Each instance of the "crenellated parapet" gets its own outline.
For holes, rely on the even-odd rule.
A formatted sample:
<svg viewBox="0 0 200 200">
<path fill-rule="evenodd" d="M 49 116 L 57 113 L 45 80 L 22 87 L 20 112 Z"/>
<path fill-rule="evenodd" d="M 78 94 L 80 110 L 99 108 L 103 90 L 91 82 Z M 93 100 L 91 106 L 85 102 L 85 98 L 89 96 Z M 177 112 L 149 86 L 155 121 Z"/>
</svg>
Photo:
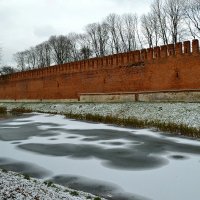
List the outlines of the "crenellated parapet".
<svg viewBox="0 0 200 200">
<path fill-rule="evenodd" d="M 156 60 L 164 59 L 172 57 L 176 57 L 185 56 L 191 55 L 191 56 L 199 54 L 199 41 L 195 39 L 192 42 L 188 41 L 180 42 L 174 45 L 174 44 L 159 46 L 152 48 L 145 49 L 116 54 L 98 58 L 91 58 L 91 59 L 74 62 L 66 63 L 61 65 L 57 65 L 43 68 L 30 70 L 29 71 L 19 72 L 9 75 L 4 76 L 0 76 L 1 81 L 7 80 L 16 81 L 14 80 L 26 79 L 46 77 L 54 75 L 67 74 L 75 73 L 79 73 L 104 69 L 110 69 L 121 66 L 140 66 L 136 64 L 141 62 L 148 63 L 154 62 Z"/>
</svg>

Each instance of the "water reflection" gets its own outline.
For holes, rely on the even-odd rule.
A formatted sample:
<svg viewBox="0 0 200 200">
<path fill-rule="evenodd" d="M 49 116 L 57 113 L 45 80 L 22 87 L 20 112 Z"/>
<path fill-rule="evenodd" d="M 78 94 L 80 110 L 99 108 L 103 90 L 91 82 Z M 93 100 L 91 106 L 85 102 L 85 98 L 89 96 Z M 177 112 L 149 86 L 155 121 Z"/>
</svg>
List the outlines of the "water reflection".
<svg viewBox="0 0 200 200">
<path fill-rule="evenodd" d="M 94 179 L 82 177 L 83 176 L 59 175 L 61 176 L 56 176 L 51 179 L 51 181 L 68 187 L 73 188 L 77 190 L 86 191 L 94 194 L 99 195 L 110 200 L 148 200 L 147 198 L 141 197 L 137 195 L 130 194 L 123 191 L 117 185 L 111 184 L 106 183 L 106 182 L 94 180 Z"/>
<path fill-rule="evenodd" d="M 30 143 L 26 144 L 18 145 L 18 148 L 38 153 L 45 155 L 58 156 L 69 156 L 73 158 L 82 158 L 86 159 L 87 158 L 94 157 L 102 160 L 104 165 L 108 167 L 118 168 L 123 169 L 135 169 L 142 170 L 152 168 L 159 167 L 168 163 L 167 159 L 152 154 L 152 151 L 146 151 L 142 149 L 139 152 L 138 147 L 134 148 L 131 146 L 128 148 L 112 148 L 106 149 L 102 147 L 95 145 L 87 145 L 66 143 L 58 144 L 37 144 Z"/>
<path fill-rule="evenodd" d="M 22 162 L 16 161 L 12 159 L 2 158 L 0 158 L 0 168 L 9 170 L 21 173 L 30 175 L 31 177 L 42 178 L 43 178 L 52 173 L 46 169 L 42 168 L 35 164 L 26 162 Z"/>
</svg>

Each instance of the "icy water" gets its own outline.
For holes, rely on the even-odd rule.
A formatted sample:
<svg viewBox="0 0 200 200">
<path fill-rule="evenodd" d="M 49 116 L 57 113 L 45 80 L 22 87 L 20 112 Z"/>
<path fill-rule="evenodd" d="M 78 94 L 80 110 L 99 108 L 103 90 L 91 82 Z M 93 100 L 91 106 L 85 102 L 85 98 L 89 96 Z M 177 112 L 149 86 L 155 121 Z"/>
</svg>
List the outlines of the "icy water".
<svg viewBox="0 0 200 200">
<path fill-rule="evenodd" d="M 114 200 L 144 200 L 148 199 L 157 200 L 200 200 L 200 141 L 167 135 L 145 129 L 135 129 L 123 128 L 102 124 L 89 123 L 66 119 L 62 116 L 58 115 L 40 114 L 34 113 L 32 114 L 26 114 L 19 117 L 4 118 L 0 117 L 0 168 L 4 168 L 15 171 L 29 174 L 32 176 L 44 179 L 50 179 L 57 183 L 68 186 L 72 188 L 89 192 Z"/>
</svg>

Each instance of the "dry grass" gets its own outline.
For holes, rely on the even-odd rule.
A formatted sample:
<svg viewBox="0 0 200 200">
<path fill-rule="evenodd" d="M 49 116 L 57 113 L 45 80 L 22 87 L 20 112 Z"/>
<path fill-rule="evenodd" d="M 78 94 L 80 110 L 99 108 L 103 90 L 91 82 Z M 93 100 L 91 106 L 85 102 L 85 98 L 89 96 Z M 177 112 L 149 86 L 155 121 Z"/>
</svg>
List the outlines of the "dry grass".
<svg viewBox="0 0 200 200">
<path fill-rule="evenodd" d="M 4 114 L 7 113 L 7 108 L 5 107 L 0 107 L 0 114 Z"/>
<path fill-rule="evenodd" d="M 74 114 L 71 112 L 69 113 L 64 113 L 65 116 L 69 118 L 77 119 L 82 120 L 91 121 L 103 123 L 113 124 L 117 125 L 122 126 L 137 128 L 155 128 L 159 131 L 161 131 L 173 133 L 191 137 L 196 138 L 200 138 L 200 129 L 194 127 L 190 127 L 184 124 L 179 124 L 168 122 L 164 122 L 157 120 L 142 120 L 135 118 L 131 117 L 127 118 L 122 118 L 110 115 L 104 116 L 96 114 L 89 114 L 91 113 L 85 114 Z M 13 108 L 10 112 L 13 114 L 17 114 L 34 112 L 30 109 L 29 109 L 22 107 L 18 107 L 20 108 Z M 6 113 L 7 111 L 6 107 L 0 107 L 0 113 Z M 48 112 L 52 114 L 58 114 L 55 112 Z"/>
<path fill-rule="evenodd" d="M 9 111 L 13 114 L 29 113 L 34 112 L 30 109 L 29 109 L 22 107 L 18 107 L 20 108 L 14 108 Z"/>
<path fill-rule="evenodd" d="M 83 120 L 98 122 L 113 124 L 121 126 L 124 126 L 138 128 L 153 128 L 153 127 L 160 131 L 169 132 L 182 135 L 191 137 L 200 138 L 200 129 L 199 129 L 192 127 L 188 127 L 188 126 L 184 124 L 168 123 L 162 122 L 158 120 L 141 120 L 134 118 L 121 118 L 109 115 L 107 116 L 96 115 L 88 114 L 83 114 L 85 115 L 79 114 L 68 113 L 64 115 L 67 116 L 65 117 Z"/>
</svg>

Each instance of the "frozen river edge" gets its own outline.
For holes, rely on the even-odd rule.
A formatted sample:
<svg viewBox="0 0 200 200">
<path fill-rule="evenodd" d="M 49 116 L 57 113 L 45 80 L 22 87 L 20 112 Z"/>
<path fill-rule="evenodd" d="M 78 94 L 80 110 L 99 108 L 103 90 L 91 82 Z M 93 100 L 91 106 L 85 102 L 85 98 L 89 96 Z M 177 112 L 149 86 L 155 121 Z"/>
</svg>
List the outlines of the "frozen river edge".
<svg viewBox="0 0 200 200">
<path fill-rule="evenodd" d="M 122 103 L 19 103 L 0 103 L 0 107 L 7 107 L 8 110 L 12 110 L 14 108 L 22 108 L 29 109 L 36 112 L 51 113 L 64 114 L 69 117 L 80 119 L 84 119 L 89 120 L 83 117 L 87 115 L 99 116 L 104 118 L 108 116 L 112 118 L 119 119 L 133 119 L 139 122 L 139 128 L 141 121 L 148 125 L 145 127 L 154 127 L 164 131 L 170 131 L 167 126 L 170 125 L 173 132 L 191 137 L 200 137 L 200 103 L 171 102 L 159 103 L 136 102 Z M 102 122 L 106 122 L 106 120 L 102 120 Z M 111 122 L 107 122 L 115 124 L 115 122 Z M 126 123 L 122 123 L 122 125 L 126 125 Z"/>
</svg>

